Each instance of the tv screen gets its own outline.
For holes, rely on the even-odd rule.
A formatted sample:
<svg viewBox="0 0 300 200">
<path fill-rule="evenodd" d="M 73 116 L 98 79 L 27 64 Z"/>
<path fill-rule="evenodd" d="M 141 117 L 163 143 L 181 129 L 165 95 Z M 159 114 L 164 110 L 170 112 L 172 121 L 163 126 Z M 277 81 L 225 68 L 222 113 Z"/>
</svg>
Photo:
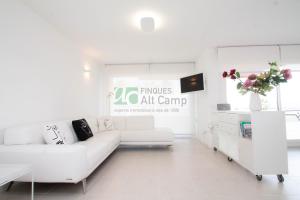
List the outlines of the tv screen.
<svg viewBox="0 0 300 200">
<path fill-rule="evenodd" d="M 181 93 L 194 92 L 192 91 L 204 90 L 204 82 L 203 73 L 199 73 L 201 74 L 198 74 L 182 78 L 181 77 L 180 83 L 181 81 Z"/>
</svg>

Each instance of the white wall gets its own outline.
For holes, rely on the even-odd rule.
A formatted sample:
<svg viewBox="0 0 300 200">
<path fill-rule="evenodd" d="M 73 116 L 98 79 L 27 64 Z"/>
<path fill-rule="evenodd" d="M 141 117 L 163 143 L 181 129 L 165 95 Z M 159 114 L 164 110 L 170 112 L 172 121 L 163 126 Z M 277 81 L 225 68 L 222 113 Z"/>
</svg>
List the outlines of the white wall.
<svg viewBox="0 0 300 200">
<path fill-rule="evenodd" d="M 209 146 L 211 146 L 212 142 L 212 136 L 210 128 L 212 119 L 212 112 L 216 110 L 216 104 L 222 102 L 224 98 L 224 91 L 222 87 L 221 81 L 221 72 L 218 67 L 217 58 L 217 48 L 208 48 L 203 52 L 198 61 L 196 66 L 197 72 L 204 73 L 205 77 L 206 84 L 206 88 L 204 92 L 201 91 L 196 94 L 196 100 L 197 104 L 196 113 L 196 128 L 197 132 L 196 137 Z"/>
<path fill-rule="evenodd" d="M 104 65 L 100 65 L 99 68 L 99 98 L 98 102 L 99 108 L 98 112 L 99 116 L 109 116 L 109 99 L 108 95 L 110 91 L 109 86 L 109 79 L 107 69 L 108 68 Z"/>
<path fill-rule="evenodd" d="M 82 56 L 75 45 L 70 41 L 63 37 L 58 31 L 24 5 L 14 0 L 2 0 L 0 3 L 0 129 L 18 124 L 28 123 L 39 121 L 75 118 L 81 116 L 97 115 L 98 111 L 98 70 L 92 62 Z M 90 75 L 84 74 L 83 67 L 89 61 L 91 69 Z"/>
</svg>

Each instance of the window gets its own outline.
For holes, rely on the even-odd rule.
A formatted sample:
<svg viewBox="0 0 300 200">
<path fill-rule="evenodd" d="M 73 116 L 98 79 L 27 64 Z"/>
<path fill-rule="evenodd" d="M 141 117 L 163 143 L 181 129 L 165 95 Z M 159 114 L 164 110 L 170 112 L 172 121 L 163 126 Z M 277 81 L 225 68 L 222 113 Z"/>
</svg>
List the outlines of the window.
<svg viewBox="0 0 300 200">
<path fill-rule="evenodd" d="M 181 134 L 190 133 L 193 127 L 191 121 L 192 114 L 191 98 L 189 94 L 181 94 L 180 85 L 179 80 L 143 80 L 135 78 L 114 78 L 113 81 L 114 95 L 111 102 L 111 114 L 114 116 L 125 116 L 148 115 L 154 116 L 156 125 L 158 127 L 167 127 L 173 129 L 174 133 Z"/>
<path fill-rule="evenodd" d="M 227 100 L 230 105 L 231 103 L 231 109 L 234 110 L 245 110 L 249 109 L 249 101 L 250 95 L 248 94 L 243 95 L 239 93 L 239 92 L 236 88 L 236 86 L 238 82 L 237 80 L 226 79 L 227 93 Z M 242 78 L 242 80 L 245 80 L 245 78 Z"/>
<path fill-rule="evenodd" d="M 180 78 L 193 74 L 194 74 L 194 64 L 158 64 L 142 65 L 132 65 L 128 66 L 122 65 L 110 66 L 107 68 L 108 72 L 108 93 L 110 114 L 114 116 L 125 116 L 148 115 L 154 116 L 155 124 L 156 127 L 163 127 L 172 129 L 177 136 L 191 136 L 194 132 L 194 106 L 193 95 L 189 93 L 185 94 L 181 94 L 180 82 Z"/>
<path fill-rule="evenodd" d="M 141 80 L 133 78 L 132 79 L 124 78 L 113 78 L 114 92 L 114 98 L 112 104 L 111 111 L 112 115 L 151 115 L 151 114 L 167 116 L 168 115 L 174 116 L 178 115 L 183 116 L 189 116 L 190 114 L 189 110 L 190 98 L 189 94 L 181 94 L 180 88 L 180 84 L 179 80 Z"/>
<path fill-rule="evenodd" d="M 299 92 L 300 80 L 300 71 L 294 71 L 292 72 L 293 78 L 289 80 L 288 84 L 282 84 L 280 87 L 280 94 L 281 98 L 282 110 L 286 111 L 286 118 L 287 136 L 288 140 L 299 140 L 300 138 L 300 96 Z"/>
<path fill-rule="evenodd" d="M 292 74 L 293 78 L 290 80 L 289 80 L 288 84 L 281 84 L 280 88 L 281 98 L 282 109 L 286 111 L 291 111 L 300 110 L 300 96 L 299 92 L 300 80 L 300 72 L 298 71 L 293 71 Z"/>
</svg>

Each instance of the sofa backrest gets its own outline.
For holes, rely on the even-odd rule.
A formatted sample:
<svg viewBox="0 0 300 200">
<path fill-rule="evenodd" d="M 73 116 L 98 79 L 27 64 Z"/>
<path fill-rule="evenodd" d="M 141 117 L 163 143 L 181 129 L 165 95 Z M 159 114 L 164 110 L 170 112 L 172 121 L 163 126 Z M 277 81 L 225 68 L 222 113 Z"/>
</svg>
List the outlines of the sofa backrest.
<svg viewBox="0 0 300 200">
<path fill-rule="evenodd" d="M 0 131 L 0 144 L 44 144 L 45 142 L 43 136 L 44 128 L 45 124 L 54 123 L 52 124 L 66 123 L 72 133 L 68 139 L 72 143 L 78 141 L 77 137 L 72 127 L 72 120 L 63 120 L 65 121 L 44 122 L 35 124 L 19 126 L 7 128 Z M 105 118 L 111 118 L 113 121 L 113 125 L 115 129 L 120 130 L 150 130 L 154 129 L 154 116 L 130 116 L 126 117 L 120 116 L 114 117 L 102 117 L 98 120 Z M 87 118 L 89 124 L 93 130 L 93 132 L 98 132 L 99 126 L 96 119 L 91 118 Z"/>
<path fill-rule="evenodd" d="M 149 130 L 154 129 L 154 117 L 152 116 L 130 116 L 126 118 L 126 129 L 129 130 Z"/>
<path fill-rule="evenodd" d="M 113 125 L 114 129 L 121 130 L 126 130 L 126 118 L 128 117 L 119 116 L 115 116 L 117 117 L 112 117 L 113 123 Z"/>
<path fill-rule="evenodd" d="M 152 116 L 129 116 L 123 117 L 124 116 L 116 117 L 112 117 L 114 128 L 118 130 L 150 130 L 154 129 L 154 117 Z"/>
<path fill-rule="evenodd" d="M 34 124 L 30 125 L 26 125 L 8 128 L 4 130 L 4 144 L 43 144 L 44 142 L 44 140 L 42 134 L 43 129 L 41 125 L 39 124 Z"/>
<path fill-rule="evenodd" d="M 72 144 L 78 142 L 78 139 L 72 125 L 72 120 L 66 120 L 62 121 L 56 121 L 51 123 L 55 124 L 59 124 L 58 125 L 62 123 L 65 123 L 67 125 L 68 129 L 63 132 L 67 134 L 64 135 L 64 139 L 70 144 Z M 45 125 L 44 123 L 43 125 Z"/>
<path fill-rule="evenodd" d="M 3 144 L 4 144 L 4 130 L 6 129 L 1 129 L 0 132 L 0 145 Z"/>
<path fill-rule="evenodd" d="M 87 117 L 89 118 L 85 118 L 93 133 L 94 134 L 99 132 L 99 126 L 97 118 Z M 73 130 L 72 124 L 71 122 L 71 127 Z"/>
<path fill-rule="evenodd" d="M 2 132 L 2 135 L 0 130 L 0 144 L 12 145 L 17 144 L 44 144 L 45 142 L 43 136 L 43 134 L 45 130 L 45 126 L 51 124 L 56 125 L 59 127 L 64 127 L 67 129 L 63 129 L 63 133 L 65 133 L 64 138 L 70 144 L 74 143 L 78 141 L 78 139 L 72 126 L 72 120 L 61 120 L 63 121 L 58 121 L 42 122 L 34 124 L 29 125 L 25 125 L 7 128 Z M 68 126 L 60 126 L 66 124 Z M 96 118 L 95 121 L 97 121 Z"/>
</svg>

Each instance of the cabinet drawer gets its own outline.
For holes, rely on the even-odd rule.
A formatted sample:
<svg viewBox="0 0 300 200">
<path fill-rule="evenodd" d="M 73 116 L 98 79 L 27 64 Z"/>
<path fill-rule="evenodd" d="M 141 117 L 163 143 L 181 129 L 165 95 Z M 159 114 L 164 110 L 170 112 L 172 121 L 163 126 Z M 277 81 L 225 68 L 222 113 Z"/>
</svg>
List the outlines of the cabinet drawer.
<svg viewBox="0 0 300 200">
<path fill-rule="evenodd" d="M 219 132 L 224 132 L 228 135 L 235 136 L 239 136 L 239 127 L 238 125 L 228 124 L 230 123 L 219 122 L 216 126 L 216 130 Z"/>
<path fill-rule="evenodd" d="M 229 113 L 218 113 L 218 121 L 232 124 L 239 124 L 239 118 L 237 114 Z"/>
</svg>

